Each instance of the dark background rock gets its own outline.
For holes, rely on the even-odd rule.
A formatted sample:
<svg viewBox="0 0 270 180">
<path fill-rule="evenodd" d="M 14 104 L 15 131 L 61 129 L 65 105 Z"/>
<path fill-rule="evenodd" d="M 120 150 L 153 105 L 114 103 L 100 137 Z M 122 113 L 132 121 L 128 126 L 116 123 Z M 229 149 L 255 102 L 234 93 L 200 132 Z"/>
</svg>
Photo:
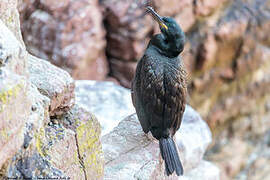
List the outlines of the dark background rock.
<svg viewBox="0 0 270 180">
<path fill-rule="evenodd" d="M 22 24 L 21 28 L 25 43 L 29 52 L 39 57 L 50 61 L 54 64 L 61 67 L 70 72 L 73 77 L 77 79 L 89 79 L 104 80 L 108 71 L 108 66 L 104 51 L 106 43 L 105 38 L 105 31 L 102 24 L 102 17 L 99 5 L 97 0 L 86 1 L 82 0 L 77 1 L 65 0 L 60 2 L 51 0 L 46 1 L 38 0 L 31 1 L 27 0 L 20 3 L 19 10 L 21 15 L 20 17 Z"/>
</svg>

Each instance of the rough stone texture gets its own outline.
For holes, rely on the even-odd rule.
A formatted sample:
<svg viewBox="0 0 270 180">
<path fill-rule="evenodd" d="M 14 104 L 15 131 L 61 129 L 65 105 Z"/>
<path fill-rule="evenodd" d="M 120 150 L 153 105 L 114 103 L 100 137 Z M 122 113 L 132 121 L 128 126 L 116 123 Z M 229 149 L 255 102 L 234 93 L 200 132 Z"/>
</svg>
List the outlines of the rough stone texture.
<svg viewBox="0 0 270 180">
<path fill-rule="evenodd" d="M 30 126 L 29 132 L 35 132 L 32 136 L 25 132 L 25 138 L 29 138 L 28 145 L 24 145 L 24 149 L 22 148 L 13 158 L 11 162 L 7 165 L 7 169 L 4 177 L 30 178 L 34 179 L 38 177 L 46 178 L 59 178 L 82 179 L 102 179 L 103 175 L 103 159 L 100 141 L 99 142 L 100 127 L 96 119 L 89 113 L 76 105 L 76 106 L 60 118 L 51 119 L 51 123 L 42 124 L 36 132 L 34 130 L 35 125 Z M 48 117 L 48 113 L 46 119 L 41 119 L 41 114 L 37 114 L 39 111 L 34 111 L 38 118 L 36 121 L 45 121 Z M 43 109 L 43 114 L 47 109 Z"/>
<path fill-rule="evenodd" d="M 103 175 L 103 157 L 99 138 L 100 134 L 100 126 L 94 116 L 83 109 L 76 105 L 69 111 L 61 116 L 49 119 L 49 104 L 50 100 L 45 96 L 41 95 L 36 87 L 32 85 L 29 93 L 29 97 L 32 101 L 31 114 L 26 122 L 25 127 L 23 132 L 24 136 L 23 144 L 19 149 L 14 157 L 10 161 L 6 161 L 3 168 L 0 171 L 0 177 L 19 178 L 36 178 L 38 177 L 57 178 L 84 179 L 88 177 L 92 177 L 95 179 L 102 179 Z"/>
<path fill-rule="evenodd" d="M 76 143 L 77 149 L 77 154 L 79 158 L 81 166 L 87 179 L 103 179 L 104 163 L 104 159 L 100 140 L 101 128 L 99 123 L 93 114 L 90 113 L 83 108 L 77 105 L 75 105 L 73 109 L 63 116 L 59 121 L 60 122 L 62 121 L 65 127 L 72 130 L 75 134 Z M 77 179 L 79 178 L 74 178 Z"/>
<path fill-rule="evenodd" d="M 52 65 L 46 61 L 30 55 L 28 61 L 28 68 L 30 75 L 29 80 L 35 85 L 36 85 L 40 92 L 44 95 L 50 98 L 50 106 L 49 108 L 50 116 L 58 115 L 62 114 L 72 107 L 74 103 L 74 89 L 75 85 L 73 80 L 67 72 Z"/>
<path fill-rule="evenodd" d="M 30 111 L 30 102 L 27 98 L 27 89 L 28 85 L 25 78 L 21 76 L 15 74 L 9 71 L 5 68 L 0 68 L 0 148 L 0 170 L 6 160 L 10 159 L 13 156 L 23 143 L 23 129 L 28 116 Z"/>
<path fill-rule="evenodd" d="M 136 66 L 136 62 L 141 56 L 145 48 L 147 40 L 149 40 L 150 34 L 152 34 L 154 23 L 150 16 L 144 16 L 144 7 L 147 2 L 146 0 L 141 1 L 125 0 L 102 0 L 101 3 L 105 10 L 104 12 L 105 24 L 107 31 L 107 53 L 109 60 L 111 68 L 111 72 L 112 76 L 116 78 L 123 85 L 130 88 L 130 81 L 132 80 L 135 70 Z"/>
<path fill-rule="evenodd" d="M 75 82 L 76 86 L 75 91 L 76 101 L 82 105 L 86 109 L 93 113 L 98 119 L 101 124 L 102 130 L 102 135 L 109 133 L 113 128 L 117 126 L 120 121 L 131 114 L 135 113 L 135 110 L 132 104 L 131 98 L 129 90 L 117 85 L 112 82 L 103 82 L 84 80 L 86 81 L 78 80 Z"/>
<path fill-rule="evenodd" d="M 24 48 L 24 42 L 23 42 L 21 33 L 20 28 L 20 23 L 19 14 L 17 8 L 17 4 L 18 6 L 17 0 L 1 0 L 0 3 L 0 18 L 8 28 L 15 36 Z M 0 29 L 2 29 L 1 27 Z M 1 32 L 0 34 L 2 34 Z"/>
<path fill-rule="evenodd" d="M 97 0 L 86 1 L 82 0 L 77 1 L 73 0 L 65 0 L 60 2 L 51 0 L 46 1 L 34 0 L 21 1 L 19 9 L 21 14 L 22 30 L 23 35 L 28 51 L 39 57 L 50 61 L 54 64 L 63 68 L 70 72 L 73 77 L 77 79 L 90 79 L 103 80 L 108 72 L 107 62 L 104 51 L 106 43 L 105 40 L 105 32 L 102 25 L 102 18 L 99 6 Z"/>
<path fill-rule="evenodd" d="M 177 179 L 177 176 L 174 175 L 169 178 L 166 178 L 164 168 L 164 164 L 161 158 L 159 148 L 158 142 L 150 140 L 144 133 L 142 130 L 136 115 L 134 114 L 121 121 L 117 127 L 110 133 L 102 137 L 102 144 L 105 157 L 105 179 Z M 207 146 L 211 141 L 211 134 L 205 122 L 196 115 L 198 114 L 191 114 L 195 112 L 191 107 L 187 106 L 187 110 L 185 113 L 183 121 L 179 132 L 177 132 L 176 139 L 185 172 L 185 176 L 190 177 L 199 177 L 193 179 L 199 179 L 200 176 L 197 172 L 203 173 L 193 168 L 198 168 L 202 170 L 204 165 L 200 163 Z M 212 172 L 208 172 L 209 169 L 205 168 L 204 174 L 209 175 L 209 179 L 219 179 L 219 171 L 217 168 L 211 168 Z M 195 135 L 193 138 L 185 139 L 186 135 L 191 136 Z M 193 156 L 189 156 L 188 152 L 194 152 Z M 200 140 L 196 138 L 199 136 L 204 137 Z M 195 129 L 189 129 L 192 125 Z M 185 134 L 188 130 L 189 134 Z M 179 134 L 179 133 L 181 133 L 181 138 Z M 213 167 L 214 165 L 209 166 Z"/>
<path fill-rule="evenodd" d="M 77 105 L 71 109 L 74 102 L 74 84 L 72 79 L 68 73 L 43 60 L 27 54 L 23 44 L 19 42 L 20 32 L 18 20 L 18 14 L 15 8 L 17 1 L 13 0 L 5 1 L 0 1 L 0 16 L 4 21 L 0 20 L 0 179 L 24 179 L 55 178 L 86 179 L 91 176 L 95 179 L 102 179 L 103 175 L 103 159 L 100 138 L 100 126 L 95 118 L 89 113 Z M 25 66 L 28 60 L 28 67 Z M 11 19 L 6 19 L 9 15 Z"/>
<path fill-rule="evenodd" d="M 27 53 L 26 52 L 22 44 L 18 41 L 14 35 L 3 22 L 0 18 L 0 67 L 5 66 L 7 66 L 11 71 L 21 75 L 25 74 L 26 68 Z"/>
</svg>

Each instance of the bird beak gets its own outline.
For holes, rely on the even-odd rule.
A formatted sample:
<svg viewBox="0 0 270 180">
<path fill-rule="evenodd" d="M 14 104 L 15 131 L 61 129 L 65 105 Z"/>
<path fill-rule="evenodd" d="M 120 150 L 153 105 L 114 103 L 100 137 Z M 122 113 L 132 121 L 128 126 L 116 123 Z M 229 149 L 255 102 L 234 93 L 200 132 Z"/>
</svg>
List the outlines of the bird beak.
<svg viewBox="0 0 270 180">
<path fill-rule="evenodd" d="M 164 21 L 163 21 L 161 16 L 156 12 L 155 12 L 153 8 L 149 6 L 147 6 L 147 12 L 150 12 L 152 16 L 159 24 L 161 28 L 165 28 L 167 31 L 168 28 Z"/>
</svg>

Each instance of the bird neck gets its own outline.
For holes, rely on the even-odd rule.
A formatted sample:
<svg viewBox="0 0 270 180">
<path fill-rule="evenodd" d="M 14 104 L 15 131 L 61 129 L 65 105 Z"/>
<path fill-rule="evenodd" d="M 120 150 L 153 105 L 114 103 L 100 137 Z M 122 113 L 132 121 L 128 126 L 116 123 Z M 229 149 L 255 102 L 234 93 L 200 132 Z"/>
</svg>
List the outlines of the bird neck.
<svg viewBox="0 0 270 180">
<path fill-rule="evenodd" d="M 173 37 L 166 37 L 162 34 L 158 34 L 154 36 L 149 43 L 149 46 L 153 46 L 156 47 L 159 53 L 167 57 L 172 58 L 176 57 L 183 51 L 184 45 L 184 41 L 182 37 L 181 36 Z"/>
</svg>

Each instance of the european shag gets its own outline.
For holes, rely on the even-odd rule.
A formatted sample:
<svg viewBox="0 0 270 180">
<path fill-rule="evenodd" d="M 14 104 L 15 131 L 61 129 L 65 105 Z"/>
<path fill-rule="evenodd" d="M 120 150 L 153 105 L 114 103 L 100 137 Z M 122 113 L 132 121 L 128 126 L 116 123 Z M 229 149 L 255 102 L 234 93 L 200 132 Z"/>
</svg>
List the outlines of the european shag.
<svg viewBox="0 0 270 180">
<path fill-rule="evenodd" d="M 173 18 L 160 16 L 154 11 L 152 7 L 147 7 L 147 9 L 159 24 L 161 33 L 153 36 L 149 43 L 143 56 L 137 65 L 135 77 L 132 82 L 132 100 L 139 120 L 143 130 L 146 133 L 151 132 L 154 138 L 158 139 L 161 155 L 165 163 L 165 169 L 168 176 L 175 172 L 178 176 L 183 175 L 183 169 L 173 137 L 180 127 L 185 108 L 187 91 L 186 84 L 186 74 L 179 54 L 183 51 L 185 40 L 185 36 L 183 31 Z"/>
</svg>

